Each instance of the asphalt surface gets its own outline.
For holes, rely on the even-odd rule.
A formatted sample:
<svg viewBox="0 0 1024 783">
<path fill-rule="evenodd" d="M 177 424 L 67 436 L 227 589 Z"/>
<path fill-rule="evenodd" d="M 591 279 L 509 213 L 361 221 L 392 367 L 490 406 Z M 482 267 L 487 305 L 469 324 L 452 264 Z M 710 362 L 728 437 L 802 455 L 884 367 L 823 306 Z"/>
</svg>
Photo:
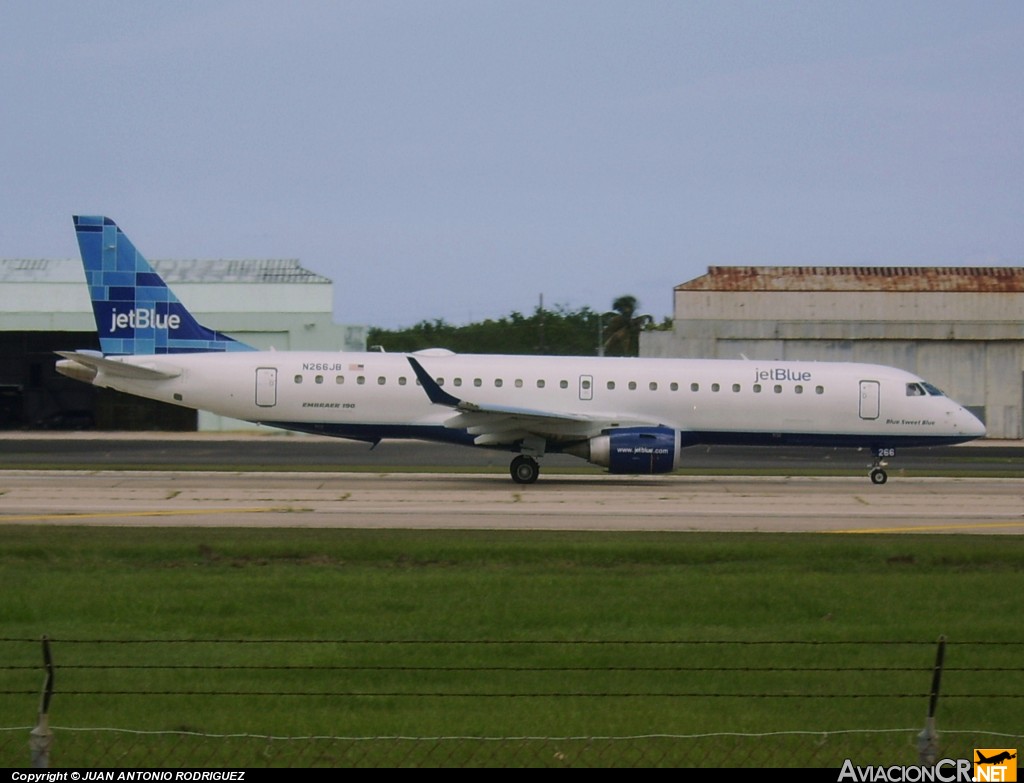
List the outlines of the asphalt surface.
<svg viewBox="0 0 1024 783">
<path fill-rule="evenodd" d="M 694 447 L 683 452 L 688 471 L 663 476 L 611 476 L 581 460 L 563 455 L 545 456 L 540 481 L 527 487 L 513 483 L 507 473 L 511 453 L 409 441 L 384 442 L 374 449 L 365 444 L 321 437 L 265 434 L 173 433 L 7 433 L 0 434 L 0 524 L 175 526 L 546 529 L 555 530 L 615 530 L 953 533 L 1024 534 L 1024 449 L 1021 444 L 992 442 L 900 452 L 889 464 L 890 482 L 879 488 L 866 478 L 871 456 L 867 451 L 799 448 Z M 768 475 L 743 476 L 758 470 Z"/>
<path fill-rule="evenodd" d="M 1024 531 L 1024 482 L 1016 479 L 907 478 L 878 487 L 859 477 L 790 477 L 549 475 L 526 488 L 499 474 L 144 471 L 0 471 L 0 525 L 171 527 L 550 530 L 769 532 L 819 532 L 839 534 L 974 534 L 1020 536 Z"/>
<path fill-rule="evenodd" d="M 63 468 L 72 469 L 137 468 L 172 469 L 301 470 L 316 471 L 419 468 L 446 469 L 486 468 L 506 472 L 512 453 L 414 441 L 384 441 L 372 450 L 368 444 L 322 437 L 279 434 L 164 433 L 109 433 L 87 432 L 50 433 L 0 432 L 0 470 Z M 683 450 L 683 470 L 743 473 L 753 471 L 795 473 L 848 471 L 866 474 L 873 456 L 866 450 L 783 447 L 694 447 Z M 959 446 L 901 450 L 887 463 L 891 478 L 905 471 L 920 474 L 948 475 L 965 471 L 974 476 L 1024 476 L 1024 441 L 983 441 Z M 553 454 L 543 457 L 542 470 L 591 467 L 580 458 Z"/>
</svg>

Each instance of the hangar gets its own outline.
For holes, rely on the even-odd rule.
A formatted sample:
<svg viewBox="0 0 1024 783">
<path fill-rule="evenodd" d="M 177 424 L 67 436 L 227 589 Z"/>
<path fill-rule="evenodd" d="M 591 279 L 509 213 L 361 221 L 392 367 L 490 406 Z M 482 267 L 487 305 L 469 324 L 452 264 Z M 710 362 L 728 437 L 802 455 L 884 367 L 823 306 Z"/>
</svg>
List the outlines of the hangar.
<svg viewBox="0 0 1024 783">
<path fill-rule="evenodd" d="M 76 428 L 190 430 L 237 429 L 242 424 L 205 413 L 156 403 L 83 384 L 55 372 L 56 350 L 100 349 L 84 274 L 80 260 L 0 259 L 0 428 L 72 429 Z M 332 323 L 333 281 L 307 270 L 294 259 L 263 260 L 168 260 L 151 262 L 201 322 L 259 348 L 285 350 L 366 350 L 366 327 Z"/>
<path fill-rule="evenodd" d="M 671 331 L 643 333 L 640 355 L 654 357 L 731 358 L 872 362 L 899 367 L 922 376 L 958 399 L 987 424 L 988 437 L 1021 439 L 1024 399 L 1024 267 L 807 267 L 713 266 L 706 274 L 675 287 Z"/>
</svg>

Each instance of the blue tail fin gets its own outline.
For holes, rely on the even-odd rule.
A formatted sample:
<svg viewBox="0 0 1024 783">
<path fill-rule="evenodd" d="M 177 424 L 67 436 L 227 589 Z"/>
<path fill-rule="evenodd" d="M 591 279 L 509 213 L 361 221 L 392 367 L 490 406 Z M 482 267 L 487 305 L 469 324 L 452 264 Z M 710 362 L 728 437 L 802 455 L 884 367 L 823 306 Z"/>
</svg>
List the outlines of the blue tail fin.
<svg viewBox="0 0 1024 783">
<path fill-rule="evenodd" d="M 136 355 L 254 350 L 249 346 L 199 324 L 125 235 L 110 218 L 99 216 L 73 216 L 103 354 L 111 355 Z"/>
</svg>

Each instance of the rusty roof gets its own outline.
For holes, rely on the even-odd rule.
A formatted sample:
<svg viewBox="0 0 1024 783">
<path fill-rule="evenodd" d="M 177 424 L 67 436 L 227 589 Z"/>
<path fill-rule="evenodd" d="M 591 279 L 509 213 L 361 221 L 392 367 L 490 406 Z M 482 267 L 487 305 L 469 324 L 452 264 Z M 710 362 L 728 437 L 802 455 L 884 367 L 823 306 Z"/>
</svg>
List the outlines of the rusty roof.
<svg viewBox="0 0 1024 783">
<path fill-rule="evenodd" d="M 839 267 L 788 266 L 774 267 L 747 266 L 714 266 L 708 268 L 707 274 L 675 287 L 676 291 L 846 291 L 912 292 L 1024 292 L 1024 267 Z"/>
</svg>

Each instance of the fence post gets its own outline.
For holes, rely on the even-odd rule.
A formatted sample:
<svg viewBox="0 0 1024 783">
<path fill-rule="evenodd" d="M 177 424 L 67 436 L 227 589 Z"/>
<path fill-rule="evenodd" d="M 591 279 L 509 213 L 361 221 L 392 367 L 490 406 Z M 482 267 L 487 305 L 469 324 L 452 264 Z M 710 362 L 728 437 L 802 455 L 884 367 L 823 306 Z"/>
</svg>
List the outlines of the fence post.
<svg viewBox="0 0 1024 783">
<path fill-rule="evenodd" d="M 48 715 L 50 701 L 52 697 L 54 680 L 53 669 L 53 663 L 48 638 L 43 635 L 42 640 L 44 667 L 46 672 L 41 699 L 37 726 L 31 731 L 29 745 L 31 753 L 31 768 L 48 768 L 52 736 L 49 728 Z"/>
<path fill-rule="evenodd" d="M 918 737 L 919 760 L 922 765 L 934 766 L 939 756 L 938 737 L 935 728 L 935 715 L 940 687 L 946 640 L 944 635 L 939 637 L 930 693 L 928 714 L 925 727 Z"/>
</svg>

